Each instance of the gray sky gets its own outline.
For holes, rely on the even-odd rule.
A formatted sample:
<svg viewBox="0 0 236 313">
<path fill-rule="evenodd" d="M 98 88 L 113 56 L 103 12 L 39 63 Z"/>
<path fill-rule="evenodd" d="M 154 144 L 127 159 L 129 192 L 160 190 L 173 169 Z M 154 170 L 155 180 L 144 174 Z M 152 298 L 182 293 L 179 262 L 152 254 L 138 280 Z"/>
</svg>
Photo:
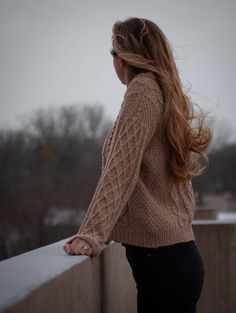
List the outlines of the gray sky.
<svg viewBox="0 0 236 313">
<path fill-rule="evenodd" d="M 126 87 L 117 78 L 109 51 L 111 47 L 111 34 L 112 26 L 116 20 L 123 20 L 128 17 L 136 16 L 151 19 L 160 26 L 167 36 L 172 44 L 183 84 L 187 87 L 191 86 L 191 98 L 206 110 L 214 110 L 211 116 L 218 120 L 226 119 L 233 125 L 236 111 L 235 107 L 236 91 L 235 77 L 236 63 L 236 37 L 234 31 L 236 27 L 236 1 L 202 0 L 168 0 L 142 1 L 116 0 L 82 1 L 76 0 L 0 0 L 0 42 L 1 46 L 0 59 L 0 113 L 0 127 L 14 127 L 18 125 L 20 116 L 27 116 L 36 108 L 84 102 L 89 103 L 99 103 L 105 106 L 107 116 L 114 119 L 118 113 Z"/>
</svg>

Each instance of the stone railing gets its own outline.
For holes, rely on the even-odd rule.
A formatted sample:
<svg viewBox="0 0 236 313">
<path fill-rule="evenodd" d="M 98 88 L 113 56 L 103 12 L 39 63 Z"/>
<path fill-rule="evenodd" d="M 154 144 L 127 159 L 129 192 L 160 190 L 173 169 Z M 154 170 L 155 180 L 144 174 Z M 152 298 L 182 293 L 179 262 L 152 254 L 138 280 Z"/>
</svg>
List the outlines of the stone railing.
<svg viewBox="0 0 236 313">
<path fill-rule="evenodd" d="M 136 288 L 130 267 L 125 256 L 125 248 L 119 243 L 111 242 L 102 252 L 100 256 L 91 258 L 86 256 L 68 256 L 63 249 L 63 245 L 67 239 L 17 256 L 0 262 L 0 312 L 23 313 L 40 313 L 44 312 L 51 313 L 62 313 L 66 312 L 75 313 L 136 313 Z M 198 306 L 198 313 L 231 313 L 236 312 L 236 224 L 231 222 L 220 222 L 216 220 L 193 220 L 193 227 L 197 245 L 204 261 L 206 273 L 202 294 Z"/>
</svg>

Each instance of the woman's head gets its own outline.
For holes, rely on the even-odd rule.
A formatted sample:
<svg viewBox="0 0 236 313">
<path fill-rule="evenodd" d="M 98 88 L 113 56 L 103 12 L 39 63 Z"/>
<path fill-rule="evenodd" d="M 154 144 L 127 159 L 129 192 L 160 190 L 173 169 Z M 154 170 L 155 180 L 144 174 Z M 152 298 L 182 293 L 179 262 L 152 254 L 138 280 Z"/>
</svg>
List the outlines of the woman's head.
<svg viewBox="0 0 236 313">
<path fill-rule="evenodd" d="M 118 21 L 113 25 L 112 34 L 112 46 L 113 44 L 112 54 L 116 56 L 117 55 L 130 67 L 131 72 L 137 73 L 147 71 L 151 71 L 161 76 L 166 75 L 166 79 L 168 79 L 168 73 L 165 73 L 167 68 L 173 63 L 173 58 L 170 43 L 163 32 L 158 25 L 148 19 L 133 17 L 135 18 L 129 18 L 124 21 Z"/>
<path fill-rule="evenodd" d="M 112 47 L 111 52 L 114 57 L 114 63 L 117 67 L 116 70 L 119 77 L 119 65 L 125 64 L 129 71 L 135 75 L 141 72 L 150 71 L 154 73 L 157 81 L 163 94 L 164 101 L 163 124 L 165 140 L 169 151 L 168 158 L 169 167 L 172 174 L 179 181 L 192 178 L 192 176 L 201 174 L 207 169 L 208 163 L 208 157 L 204 152 L 212 140 L 212 133 L 210 129 L 204 125 L 205 114 L 195 115 L 191 101 L 184 91 L 175 62 L 171 45 L 164 33 L 157 24 L 152 21 L 142 18 L 132 17 L 122 21 L 116 21 L 113 26 L 112 31 Z M 200 167 L 200 163 L 196 158 L 196 154 L 202 156 L 205 160 L 205 166 Z M 199 120 L 199 126 L 194 128 L 190 127 L 193 120 Z"/>
</svg>

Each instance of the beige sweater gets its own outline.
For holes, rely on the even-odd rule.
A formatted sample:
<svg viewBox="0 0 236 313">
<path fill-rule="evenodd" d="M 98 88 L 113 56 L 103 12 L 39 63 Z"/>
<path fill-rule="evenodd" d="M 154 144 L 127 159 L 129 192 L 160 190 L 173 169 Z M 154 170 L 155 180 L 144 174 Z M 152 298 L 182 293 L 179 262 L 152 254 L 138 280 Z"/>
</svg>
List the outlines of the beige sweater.
<svg viewBox="0 0 236 313">
<path fill-rule="evenodd" d="M 128 85 L 119 113 L 113 126 L 109 132 L 104 142 L 102 152 L 102 173 L 89 207 L 77 233 L 66 242 L 70 242 L 76 237 L 83 239 L 92 245 L 93 252 L 91 256 L 99 255 L 104 244 L 112 240 L 118 242 L 131 244 L 146 247 L 157 247 L 195 240 L 191 223 L 194 215 L 195 205 L 191 180 L 184 183 L 175 183 L 168 175 L 166 157 L 167 150 L 163 139 L 162 128 L 162 119 L 163 99 L 160 87 L 157 82 L 152 72 L 137 74 Z"/>
</svg>

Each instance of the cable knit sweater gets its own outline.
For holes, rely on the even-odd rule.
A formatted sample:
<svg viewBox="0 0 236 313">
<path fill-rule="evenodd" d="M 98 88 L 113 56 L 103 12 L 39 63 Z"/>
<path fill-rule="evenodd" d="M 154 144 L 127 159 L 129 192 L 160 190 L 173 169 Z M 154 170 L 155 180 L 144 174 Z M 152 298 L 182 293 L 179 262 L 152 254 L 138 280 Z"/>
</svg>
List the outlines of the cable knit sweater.
<svg viewBox="0 0 236 313">
<path fill-rule="evenodd" d="M 128 86 L 118 115 L 104 142 L 102 150 L 102 168 L 101 175 L 89 207 L 78 232 L 66 242 L 72 242 L 74 238 L 78 237 L 88 242 L 92 247 L 92 256 L 99 255 L 104 245 L 111 241 L 136 245 L 144 247 L 157 247 L 195 240 L 191 223 L 194 215 L 195 205 L 191 180 L 183 183 L 175 183 L 168 173 L 166 157 L 167 150 L 163 136 L 162 118 L 163 102 L 163 95 L 154 74 L 150 72 L 138 73 L 131 81 Z"/>
</svg>

